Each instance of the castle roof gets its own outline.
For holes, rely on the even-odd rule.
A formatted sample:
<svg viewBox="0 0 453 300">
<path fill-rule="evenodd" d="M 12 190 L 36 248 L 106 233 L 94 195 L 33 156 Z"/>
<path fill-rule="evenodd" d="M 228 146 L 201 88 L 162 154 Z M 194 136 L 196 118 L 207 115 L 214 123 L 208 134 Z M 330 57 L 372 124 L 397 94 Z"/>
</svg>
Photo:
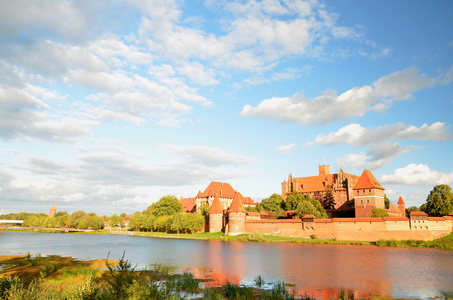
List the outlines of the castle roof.
<svg viewBox="0 0 453 300">
<path fill-rule="evenodd" d="M 353 180 L 353 182 L 357 181 L 359 177 L 355 175 L 347 173 L 341 172 L 341 174 L 323 174 L 315 176 L 311 176 L 294 178 L 292 179 L 296 181 L 296 190 L 298 192 L 305 193 L 321 191 L 325 191 L 328 186 L 332 187 L 338 177 L 343 177 L 349 178 Z"/>
<path fill-rule="evenodd" d="M 236 191 L 232 188 L 230 184 L 222 182 L 218 182 L 212 181 L 208 186 L 203 193 L 199 193 L 196 198 L 213 197 L 217 194 L 220 198 L 226 198 L 231 199 L 235 197 Z"/>
<path fill-rule="evenodd" d="M 396 203 L 399 204 L 405 204 L 405 203 L 400 195 L 398 202 Z"/>
<path fill-rule="evenodd" d="M 53 203 L 50 209 L 52 211 L 56 211 L 56 208 L 54 204 Z"/>
<path fill-rule="evenodd" d="M 217 194 L 216 194 L 213 201 L 210 209 L 208 213 L 210 214 L 215 213 L 223 213 L 223 207 L 221 203 Z"/>
<path fill-rule="evenodd" d="M 228 212 L 243 212 L 245 213 L 246 211 L 243 205 L 242 201 L 242 197 L 240 193 L 236 193 L 233 198 L 233 200 L 229 209 L 228 208 Z"/>
<path fill-rule="evenodd" d="M 242 202 L 244 204 L 251 205 L 255 205 L 255 202 L 249 197 L 243 197 Z"/>
<path fill-rule="evenodd" d="M 362 189 L 370 189 L 372 188 L 384 190 L 384 189 L 375 177 L 370 170 L 364 170 L 362 174 L 356 184 L 353 188 L 353 190 Z"/>
<path fill-rule="evenodd" d="M 184 212 L 195 212 L 196 208 L 196 198 L 184 198 L 180 199 L 180 201 L 183 206 Z"/>
<path fill-rule="evenodd" d="M 428 215 L 424 212 L 420 211 L 412 211 L 411 213 L 410 211 L 410 216 L 426 216 Z"/>
</svg>

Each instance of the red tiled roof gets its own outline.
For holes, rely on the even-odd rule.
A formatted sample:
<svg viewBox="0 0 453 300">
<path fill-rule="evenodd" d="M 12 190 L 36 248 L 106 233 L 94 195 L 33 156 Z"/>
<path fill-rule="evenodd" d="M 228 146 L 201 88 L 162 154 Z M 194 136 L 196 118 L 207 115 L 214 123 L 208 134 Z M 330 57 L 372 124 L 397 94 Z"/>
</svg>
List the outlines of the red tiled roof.
<svg viewBox="0 0 453 300">
<path fill-rule="evenodd" d="M 218 182 L 212 181 L 201 195 L 197 195 L 198 198 L 204 197 L 208 197 L 212 196 L 213 198 L 216 194 L 221 198 L 227 198 L 231 199 L 235 196 L 236 192 L 231 186 L 230 184 L 222 182 Z"/>
<path fill-rule="evenodd" d="M 56 211 L 56 208 L 54 204 L 53 203 L 50 209 L 52 211 Z"/>
<path fill-rule="evenodd" d="M 399 204 L 405 204 L 405 203 L 400 195 L 398 202 L 396 203 Z"/>
<path fill-rule="evenodd" d="M 311 214 L 306 214 L 308 215 L 304 215 L 303 218 L 315 218 L 315 216 Z"/>
<path fill-rule="evenodd" d="M 327 186 L 332 186 L 338 177 L 338 174 L 329 174 L 325 175 L 321 175 L 295 178 L 297 187 L 295 191 L 305 193 L 321 191 L 325 191 Z M 358 176 L 346 173 L 343 173 L 346 177 L 351 178 L 355 181 L 357 181 L 359 177 Z M 289 194 L 291 193 L 286 193 Z"/>
<path fill-rule="evenodd" d="M 223 207 L 219 199 L 217 193 L 214 198 L 213 202 L 210 209 L 208 213 L 210 214 L 213 213 L 223 213 Z"/>
<path fill-rule="evenodd" d="M 428 217 L 428 220 L 431 221 L 443 221 L 446 220 L 442 217 Z"/>
<path fill-rule="evenodd" d="M 246 211 L 242 203 L 242 197 L 240 193 L 236 193 L 233 198 L 233 200 L 229 209 L 228 208 L 228 212 L 243 212 L 245 213 Z"/>
<path fill-rule="evenodd" d="M 382 222 L 385 221 L 381 218 L 333 218 L 333 221 L 336 222 Z"/>
<path fill-rule="evenodd" d="M 449 215 L 449 216 L 453 216 L 453 212 L 452 211 Z"/>
<path fill-rule="evenodd" d="M 256 203 L 249 197 L 244 197 L 242 200 L 243 204 L 253 205 Z"/>
<path fill-rule="evenodd" d="M 184 212 L 195 212 L 196 200 L 196 198 L 184 198 L 180 199 L 180 201 L 183 206 Z"/>
<path fill-rule="evenodd" d="M 370 170 L 364 170 L 358 181 L 354 187 L 353 190 L 362 189 L 368 189 L 373 188 L 380 189 L 384 190 L 384 189 L 375 177 Z"/>
<path fill-rule="evenodd" d="M 130 220 L 132 216 L 133 215 L 126 215 L 123 220 L 123 222 L 127 222 L 130 221 Z"/>
<path fill-rule="evenodd" d="M 260 216 L 260 213 L 258 212 L 247 212 L 247 215 L 252 216 Z"/>
<path fill-rule="evenodd" d="M 424 212 L 418 211 L 412 211 L 411 213 L 410 211 L 410 216 L 426 216 L 428 215 Z"/>
</svg>

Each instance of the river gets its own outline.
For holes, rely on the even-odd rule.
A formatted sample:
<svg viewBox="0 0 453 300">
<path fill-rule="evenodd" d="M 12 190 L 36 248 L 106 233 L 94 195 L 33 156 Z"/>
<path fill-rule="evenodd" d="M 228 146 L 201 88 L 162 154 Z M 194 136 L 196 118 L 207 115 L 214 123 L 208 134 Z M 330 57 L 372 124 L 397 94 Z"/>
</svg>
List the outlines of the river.
<svg viewBox="0 0 453 300">
<path fill-rule="evenodd" d="M 268 282 L 282 281 L 286 283 L 294 284 L 298 292 L 307 293 L 321 299 L 327 299 L 335 296 L 339 289 L 353 290 L 356 297 L 367 297 L 371 295 L 426 299 L 435 296 L 453 296 L 453 251 L 449 250 L 402 248 L 391 248 L 367 246 L 317 245 L 282 243 L 229 242 L 171 239 L 116 235 L 56 234 L 44 233 L 4 232 L 0 237 L 0 255 L 5 255 L 30 252 L 45 255 L 52 254 L 75 257 L 81 259 L 93 259 L 106 258 L 109 253 L 111 259 L 119 259 L 125 250 L 125 258 L 142 268 L 152 269 L 156 263 L 175 271 L 190 270 L 198 277 L 212 279 L 211 285 L 220 285 L 227 280 L 238 283 L 252 284 L 255 277 L 260 275 Z"/>
</svg>

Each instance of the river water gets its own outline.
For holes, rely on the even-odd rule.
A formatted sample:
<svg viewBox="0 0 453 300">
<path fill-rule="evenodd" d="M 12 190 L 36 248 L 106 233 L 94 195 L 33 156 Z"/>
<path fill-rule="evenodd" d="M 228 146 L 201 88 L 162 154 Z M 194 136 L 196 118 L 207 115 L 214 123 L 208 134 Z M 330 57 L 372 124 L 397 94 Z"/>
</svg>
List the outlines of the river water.
<svg viewBox="0 0 453 300">
<path fill-rule="evenodd" d="M 426 299 L 435 296 L 453 296 L 453 251 L 447 250 L 403 248 L 391 248 L 368 246 L 312 245 L 305 244 L 232 242 L 208 241 L 157 238 L 117 235 L 93 235 L 5 232 L 0 235 L 0 255 L 5 255 L 30 252 L 45 255 L 52 254 L 75 257 L 81 259 L 103 259 L 107 257 L 118 260 L 125 251 L 125 258 L 142 268 L 154 269 L 154 263 L 168 267 L 174 271 L 191 270 L 197 277 L 211 279 L 211 285 L 220 285 L 227 281 L 252 285 L 255 277 L 260 275 L 268 282 L 281 281 L 295 285 L 296 290 L 300 293 L 307 293 L 321 299 L 335 297 L 339 289 L 353 290 L 356 297 L 367 297 L 371 295 Z"/>
</svg>

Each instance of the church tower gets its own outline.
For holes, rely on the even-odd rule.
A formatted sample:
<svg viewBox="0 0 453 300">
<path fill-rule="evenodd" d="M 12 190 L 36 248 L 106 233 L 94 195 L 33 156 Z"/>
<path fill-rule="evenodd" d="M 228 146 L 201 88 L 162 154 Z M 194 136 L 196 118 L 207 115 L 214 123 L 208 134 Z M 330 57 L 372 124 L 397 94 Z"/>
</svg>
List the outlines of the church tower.
<svg viewBox="0 0 453 300">
<path fill-rule="evenodd" d="M 402 217 L 406 217 L 405 204 L 405 203 L 400 195 L 398 202 L 397 201 L 397 205 L 399 210 Z"/>
<path fill-rule="evenodd" d="M 56 213 L 56 208 L 54 204 L 53 203 L 50 209 L 49 216 L 50 217 L 54 217 L 54 216 Z"/>
</svg>

